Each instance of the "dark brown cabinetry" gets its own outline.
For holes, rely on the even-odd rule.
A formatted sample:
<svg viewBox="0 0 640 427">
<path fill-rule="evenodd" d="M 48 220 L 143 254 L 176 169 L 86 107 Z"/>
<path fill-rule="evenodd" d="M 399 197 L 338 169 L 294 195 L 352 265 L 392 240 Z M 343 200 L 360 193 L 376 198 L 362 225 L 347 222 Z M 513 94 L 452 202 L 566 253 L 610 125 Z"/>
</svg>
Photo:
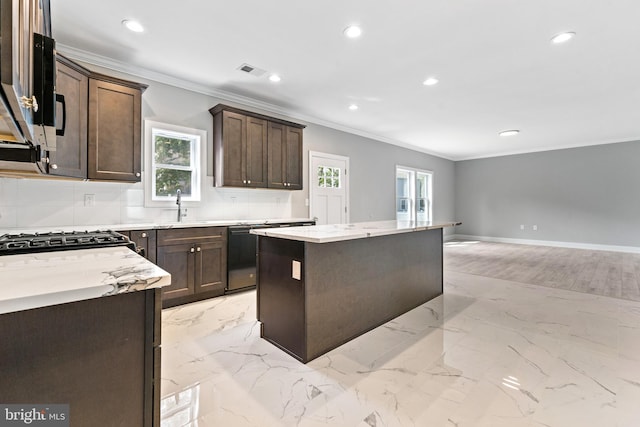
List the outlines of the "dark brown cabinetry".
<svg viewBox="0 0 640 427">
<path fill-rule="evenodd" d="M 119 79 L 93 72 L 58 54 L 56 84 L 58 93 L 64 96 L 66 104 L 65 129 L 64 136 L 57 136 L 57 150 L 49 153 L 50 164 L 49 171 L 50 175 L 112 181 L 136 182 L 141 180 L 141 96 L 146 85 Z M 63 127 L 60 122 L 63 115 L 60 107 L 58 113 L 58 128 Z"/>
<path fill-rule="evenodd" d="M 82 178 L 87 178 L 87 144 L 88 78 L 89 71 L 58 54 L 57 60 L 56 81 L 56 88 L 57 92 L 64 95 L 66 106 L 66 111 L 64 131 L 64 136 L 57 136 L 57 150 L 49 153 L 51 175 Z M 63 110 L 59 107 L 55 117 L 63 117 Z"/>
<path fill-rule="evenodd" d="M 268 169 L 268 180 L 270 188 L 280 188 L 294 190 L 302 190 L 302 129 L 292 127 L 277 123 L 269 123 L 269 146 Z"/>
<path fill-rule="evenodd" d="M 293 190 L 302 189 L 302 132 L 305 126 L 220 104 L 209 110 L 213 116 L 214 130 L 214 184 L 218 186 L 289 189 Z"/>
<path fill-rule="evenodd" d="M 141 180 L 141 88 L 138 84 L 121 81 L 107 80 L 106 76 L 92 76 L 89 82 L 88 173 L 88 178 L 93 179 L 137 182 Z"/>
<path fill-rule="evenodd" d="M 218 181 L 223 185 L 229 186 L 252 187 L 267 187 L 267 121 L 228 111 L 224 111 L 214 119 L 215 135 L 220 134 L 215 140 L 214 144 L 221 157 L 223 165 L 234 165 L 234 167 L 223 167 L 219 168 L 222 172 L 221 177 Z"/>
<path fill-rule="evenodd" d="M 156 262 L 157 235 L 156 230 L 153 229 L 149 230 L 120 230 L 118 232 L 128 237 L 133 242 L 136 244 L 136 249 L 138 253 L 154 263 Z"/>
<path fill-rule="evenodd" d="M 27 402 L 64 403 L 70 406 L 69 426 L 144 427 L 160 426 L 160 348 L 161 306 L 159 289 L 145 290 L 4 314 L 0 315 L 0 336 L 5 337 L 6 345 L 0 346 L 0 394 L 3 404 L 23 404 Z"/>
<path fill-rule="evenodd" d="M 157 230 L 157 265 L 171 274 L 171 285 L 163 288 L 163 306 L 166 307 L 222 295 L 226 286 L 227 237 L 225 227 L 196 227 L 194 228 L 184 228 Z"/>
</svg>

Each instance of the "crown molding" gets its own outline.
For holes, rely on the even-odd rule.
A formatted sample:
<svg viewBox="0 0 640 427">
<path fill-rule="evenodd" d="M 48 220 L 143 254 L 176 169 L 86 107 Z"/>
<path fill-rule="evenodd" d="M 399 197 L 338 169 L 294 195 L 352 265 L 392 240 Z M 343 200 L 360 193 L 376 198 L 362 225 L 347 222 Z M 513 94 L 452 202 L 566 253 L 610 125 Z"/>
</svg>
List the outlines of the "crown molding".
<svg viewBox="0 0 640 427">
<path fill-rule="evenodd" d="M 220 90 L 209 86 L 196 83 L 177 77 L 162 73 L 146 68 L 135 66 L 129 63 L 120 61 L 63 44 L 57 43 L 57 50 L 71 59 L 98 66 L 104 68 L 183 89 L 250 107 L 281 115 L 305 122 L 311 123 L 340 131 L 419 152 L 447 160 L 454 161 L 454 159 L 433 151 L 407 143 L 329 121 L 313 116 L 302 114 L 294 110 L 283 108 L 279 106 L 230 92 Z"/>
</svg>

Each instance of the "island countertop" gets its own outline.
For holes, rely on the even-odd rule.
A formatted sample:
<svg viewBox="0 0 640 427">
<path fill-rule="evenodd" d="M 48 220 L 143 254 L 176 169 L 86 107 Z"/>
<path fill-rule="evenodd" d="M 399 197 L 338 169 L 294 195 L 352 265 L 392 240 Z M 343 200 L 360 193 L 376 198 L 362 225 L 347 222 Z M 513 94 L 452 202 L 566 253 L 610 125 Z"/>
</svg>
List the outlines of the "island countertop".
<svg viewBox="0 0 640 427">
<path fill-rule="evenodd" d="M 160 287 L 169 285 L 171 281 L 170 274 L 126 247 L 105 247 L 99 248 L 0 256 L 0 314 L 128 292 Z"/>
<path fill-rule="evenodd" d="M 446 222 L 426 222 L 404 221 L 389 220 L 387 221 L 378 221 L 344 224 L 322 225 L 299 227 L 264 229 L 253 229 L 250 233 L 260 236 L 270 237 L 314 243 L 324 243 L 365 238 L 395 234 L 414 232 L 456 226 L 462 223 L 454 221 Z"/>
</svg>

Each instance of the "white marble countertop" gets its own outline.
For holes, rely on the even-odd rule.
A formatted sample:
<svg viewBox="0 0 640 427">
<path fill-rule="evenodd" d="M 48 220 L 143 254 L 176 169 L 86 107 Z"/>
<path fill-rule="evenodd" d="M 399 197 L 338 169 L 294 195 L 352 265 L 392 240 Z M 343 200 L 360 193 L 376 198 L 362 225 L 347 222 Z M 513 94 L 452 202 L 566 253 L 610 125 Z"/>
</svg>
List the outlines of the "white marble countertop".
<svg viewBox="0 0 640 427">
<path fill-rule="evenodd" d="M 170 274 L 126 247 L 108 247 L 102 248 L 85 249 L 4 256 L 0 256 L 0 314 L 116 294 L 166 286 L 171 282 Z"/>
<path fill-rule="evenodd" d="M 306 218 L 288 218 L 283 219 L 262 219 L 240 220 L 227 219 L 219 220 L 197 220 L 181 222 L 158 222 L 110 224 L 82 225 L 44 226 L 12 228 L 0 228 L 0 235 L 9 234 L 25 233 L 44 232 L 64 232 L 92 230 L 137 230 L 160 229 L 222 226 L 268 224 L 276 224 L 296 222 L 312 221 L 312 219 Z"/>
<path fill-rule="evenodd" d="M 271 237 L 315 243 L 325 243 L 403 233 L 420 231 L 455 226 L 460 224 L 460 222 L 420 222 L 388 220 L 390 221 L 378 221 L 347 224 L 319 225 L 314 226 L 264 229 L 259 229 L 251 230 L 252 234 Z"/>
</svg>

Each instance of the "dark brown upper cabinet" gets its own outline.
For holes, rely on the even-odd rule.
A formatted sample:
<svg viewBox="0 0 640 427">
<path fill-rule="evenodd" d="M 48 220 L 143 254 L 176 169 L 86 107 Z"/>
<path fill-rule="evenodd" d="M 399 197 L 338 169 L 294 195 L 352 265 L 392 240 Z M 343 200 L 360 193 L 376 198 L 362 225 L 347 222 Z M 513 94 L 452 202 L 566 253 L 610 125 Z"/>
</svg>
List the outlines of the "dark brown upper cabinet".
<svg viewBox="0 0 640 427">
<path fill-rule="evenodd" d="M 141 178 L 141 101 L 142 89 L 139 84 L 112 79 L 106 76 L 93 76 L 89 82 L 88 176 L 89 179 L 109 180 L 133 182 L 139 182 Z"/>
<path fill-rule="evenodd" d="M 304 125 L 266 116 L 224 105 L 219 104 L 209 110 L 213 116 L 214 132 L 214 186 L 288 189 L 293 190 L 302 189 L 302 136 Z"/>
<path fill-rule="evenodd" d="M 302 189 L 302 129 L 289 126 L 278 123 L 269 123 L 269 147 L 268 170 L 268 180 L 270 188 L 278 188 L 294 190 L 298 190 Z"/>
<path fill-rule="evenodd" d="M 56 84 L 58 93 L 65 97 L 66 115 L 59 109 L 57 113 L 57 128 L 61 129 L 64 120 L 64 136 L 57 136 L 57 150 L 49 153 L 49 171 L 51 175 L 109 181 L 136 182 L 141 181 L 141 98 L 145 85 L 93 72 L 58 54 Z"/>
<path fill-rule="evenodd" d="M 57 55 L 56 86 L 57 92 L 64 95 L 66 107 L 65 111 L 61 108 L 62 104 L 58 103 L 56 118 L 64 117 L 64 135 L 56 138 L 57 150 L 49 153 L 49 171 L 50 175 L 81 178 L 87 178 L 87 143 L 88 79 L 89 71 L 62 56 Z"/>
</svg>

